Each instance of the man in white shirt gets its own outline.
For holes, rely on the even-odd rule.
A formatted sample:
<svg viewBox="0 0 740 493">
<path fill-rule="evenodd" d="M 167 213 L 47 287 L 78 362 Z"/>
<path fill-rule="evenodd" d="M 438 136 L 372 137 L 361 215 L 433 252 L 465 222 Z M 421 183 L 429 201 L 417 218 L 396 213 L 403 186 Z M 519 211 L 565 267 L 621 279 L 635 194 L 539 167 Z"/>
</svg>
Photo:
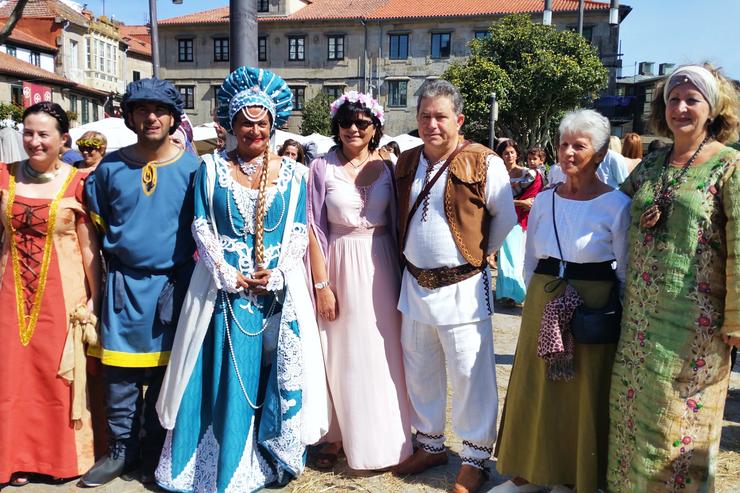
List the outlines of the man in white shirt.
<svg viewBox="0 0 740 493">
<path fill-rule="evenodd" d="M 444 80 L 434 80 L 422 86 L 417 105 L 417 122 L 423 145 L 401 154 L 396 169 L 401 247 L 405 263 L 398 309 L 403 313 L 402 338 L 407 387 L 414 414 L 413 425 L 417 432 L 418 450 L 395 470 L 398 475 L 413 474 L 447 462 L 444 433 L 448 372 L 453 386 L 452 421 L 454 432 L 463 439 L 462 465 L 454 487 L 456 493 L 476 492 L 486 480 L 484 461 L 490 457 L 496 435 L 497 393 L 491 317 L 493 306 L 487 256 L 498 249 L 516 221 L 509 178 L 503 163 L 495 153 L 482 145 L 463 141 L 459 131 L 464 121 L 462 97 L 456 87 Z"/>
</svg>

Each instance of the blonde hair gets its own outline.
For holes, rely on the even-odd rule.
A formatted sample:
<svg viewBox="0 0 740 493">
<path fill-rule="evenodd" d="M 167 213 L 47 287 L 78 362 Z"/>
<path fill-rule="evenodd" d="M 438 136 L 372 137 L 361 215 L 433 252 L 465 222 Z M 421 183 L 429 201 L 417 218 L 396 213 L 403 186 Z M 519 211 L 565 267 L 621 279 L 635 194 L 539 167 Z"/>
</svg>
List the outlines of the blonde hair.
<svg viewBox="0 0 740 493">
<path fill-rule="evenodd" d="M 269 170 L 270 154 L 268 145 L 265 150 L 264 155 L 264 163 L 261 171 L 256 210 L 255 237 L 255 261 L 258 268 L 264 267 L 264 252 L 265 248 L 264 241 L 264 226 L 266 211 L 266 193 Z"/>
<path fill-rule="evenodd" d="M 623 137 L 622 154 L 623 156 L 632 159 L 641 159 L 643 156 L 643 149 L 642 140 L 639 134 L 633 132 L 629 132 Z"/>
<path fill-rule="evenodd" d="M 617 136 L 612 135 L 609 139 L 609 149 L 617 153 L 622 154 L 622 144 L 620 140 Z"/>
<path fill-rule="evenodd" d="M 738 118 L 740 113 L 740 103 L 737 92 L 732 83 L 723 76 L 721 72 L 710 64 L 705 63 L 703 66 L 717 79 L 719 91 L 718 102 L 716 110 L 716 116 L 708 122 L 708 133 L 721 143 L 733 142 L 738 139 L 738 130 L 740 122 Z M 667 79 L 660 82 L 653 92 L 654 96 L 651 105 L 650 126 L 653 131 L 659 135 L 671 138 L 674 138 L 665 120 L 666 104 L 662 96 Z"/>
</svg>

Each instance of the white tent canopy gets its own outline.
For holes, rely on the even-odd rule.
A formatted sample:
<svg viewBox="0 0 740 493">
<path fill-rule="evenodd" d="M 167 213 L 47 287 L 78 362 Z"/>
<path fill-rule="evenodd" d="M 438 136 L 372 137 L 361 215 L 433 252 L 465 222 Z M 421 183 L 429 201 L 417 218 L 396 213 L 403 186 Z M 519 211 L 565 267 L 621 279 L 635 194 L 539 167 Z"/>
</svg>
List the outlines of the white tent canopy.
<svg viewBox="0 0 740 493">
<path fill-rule="evenodd" d="M 105 118 L 100 120 L 69 129 L 74 149 L 77 149 L 76 142 L 86 131 L 95 131 L 99 132 L 105 136 L 107 140 L 107 146 L 106 151 L 108 153 L 129 145 L 135 144 L 137 140 L 136 134 L 126 127 L 123 118 Z"/>
</svg>

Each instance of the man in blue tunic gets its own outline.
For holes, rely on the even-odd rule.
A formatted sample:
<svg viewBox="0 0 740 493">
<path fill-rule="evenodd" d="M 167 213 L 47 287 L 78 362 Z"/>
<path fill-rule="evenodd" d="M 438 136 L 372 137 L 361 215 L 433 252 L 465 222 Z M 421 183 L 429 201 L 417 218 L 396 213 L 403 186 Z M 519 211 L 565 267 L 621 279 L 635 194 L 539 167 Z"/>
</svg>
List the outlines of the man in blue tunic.
<svg viewBox="0 0 740 493">
<path fill-rule="evenodd" d="M 192 272 L 195 247 L 190 228 L 193 218 L 193 181 L 199 162 L 195 157 L 172 144 L 169 138 L 181 121 L 183 105 L 179 92 L 170 82 L 152 78 L 131 82 L 122 101 L 123 117 L 127 126 L 137 134 L 137 143 L 109 154 L 86 182 L 86 193 L 92 219 L 101 232 L 108 273 L 101 316 L 102 347 L 98 353 L 104 367 L 107 390 L 107 414 L 110 444 L 108 455 L 100 459 L 82 478 L 82 483 L 89 487 L 102 485 L 141 464 L 142 481 L 151 481 L 165 435 L 156 415 L 155 406 L 170 353 L 181 305 Z M 139 443 L 139 428 L 142 412 L 145 436 Z"/>
</svg>

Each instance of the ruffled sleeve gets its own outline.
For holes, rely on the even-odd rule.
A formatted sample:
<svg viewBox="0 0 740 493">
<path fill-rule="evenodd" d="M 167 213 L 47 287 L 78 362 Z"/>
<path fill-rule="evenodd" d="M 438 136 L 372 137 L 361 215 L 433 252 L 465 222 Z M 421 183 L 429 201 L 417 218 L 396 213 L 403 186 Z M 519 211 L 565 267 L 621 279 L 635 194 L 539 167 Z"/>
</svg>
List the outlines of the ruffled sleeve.
<svg viewBox="0 0 740 493">
<path fill-rule="evenodd" d="M 237 269 L 229 264 L 224 257 L 220 241 L 214 234 L 214 228 L 211 222 L 211 216 L 209 194 L 209 186 L 206 165 L 202 165 L 197 172 L 195 182 L 195 217 L 191 227 L 193 236 L 195 240 L 201 261 L 204 261 L 208 269 L 211 273 L 218 288 L 230 292 L 238 292 L 242 289 L 237 287 Z"/>
</svg>

